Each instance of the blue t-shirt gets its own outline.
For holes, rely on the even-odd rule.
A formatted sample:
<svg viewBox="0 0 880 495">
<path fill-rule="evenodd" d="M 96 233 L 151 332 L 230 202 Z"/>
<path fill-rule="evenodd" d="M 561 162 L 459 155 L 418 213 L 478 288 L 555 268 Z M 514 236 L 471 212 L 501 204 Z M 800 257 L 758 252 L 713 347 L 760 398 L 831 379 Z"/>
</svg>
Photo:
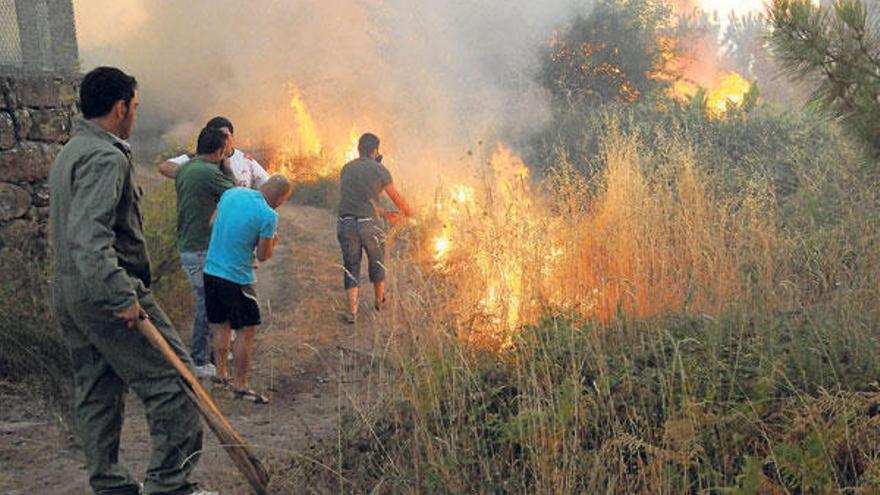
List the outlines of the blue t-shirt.
<svg viewBox="0 0 880 495">
<path fill-rule="evenodd" d="M 204 273 L 233 282 L 240 285 L 252 284 L 256 282 L 252 267 L 255 249 L 260 238 L 272 238 L 275 234 L 277 223 L 277 214 L 269 205 L 260 191 L 237 187 L 223 193 L 217 206 L 218 210 L 212 231 L 205 265 Z"/>
</svg>

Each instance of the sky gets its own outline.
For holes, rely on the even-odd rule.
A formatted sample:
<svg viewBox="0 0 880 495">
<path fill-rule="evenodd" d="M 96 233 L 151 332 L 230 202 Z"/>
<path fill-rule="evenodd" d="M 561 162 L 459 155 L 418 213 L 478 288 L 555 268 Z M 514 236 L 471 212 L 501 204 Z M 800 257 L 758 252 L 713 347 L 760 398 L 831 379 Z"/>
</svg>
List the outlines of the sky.
<svg viewBox="0 0 880 495">
<path fill-rule="evenodd" d="M 764 4 L 764 0 L 702 0 L 701 9 L 708 11 L 717 11 L 723 19 L 727 18 L 726 13 L 733 11 L 738 15 L 742 15 L 754 11 L 759 11 L 763 10 Z"/>
</svg>

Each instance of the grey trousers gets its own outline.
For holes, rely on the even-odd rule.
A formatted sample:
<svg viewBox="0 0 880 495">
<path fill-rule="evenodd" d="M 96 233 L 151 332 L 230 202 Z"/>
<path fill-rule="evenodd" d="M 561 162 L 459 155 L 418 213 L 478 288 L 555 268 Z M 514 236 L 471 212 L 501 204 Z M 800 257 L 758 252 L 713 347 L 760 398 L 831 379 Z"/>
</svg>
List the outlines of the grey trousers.
<svg viewBox="0 0 880 495">
<path fill-rule="evenodd" d="M 152 440 L 152 453 L 144 485 L 144 494 L 186 494 L 196 487 L 188 480 L 199 458 L 202 444 L 202 427 L 198 412 L 181 388 L 176 372 L 136 329 L 129 329 L 109 311 L 96 307 L 74 285 L 55 280 L 53 296 L 54 311 L 62 334 L 69 348 L 75 374 L 75 408 L 78 434 L 85 453 L 91 486 L 95 494 L 139 494 L 139 485 L 119 463 L 118 454 L 127 391 L 130 387 L 143 402 Z M 192 367 L 188 353 L 167 317 L 148 292 L 140 296 L 140 303 L 156 327 L 183 361 Z"/>
</svg>

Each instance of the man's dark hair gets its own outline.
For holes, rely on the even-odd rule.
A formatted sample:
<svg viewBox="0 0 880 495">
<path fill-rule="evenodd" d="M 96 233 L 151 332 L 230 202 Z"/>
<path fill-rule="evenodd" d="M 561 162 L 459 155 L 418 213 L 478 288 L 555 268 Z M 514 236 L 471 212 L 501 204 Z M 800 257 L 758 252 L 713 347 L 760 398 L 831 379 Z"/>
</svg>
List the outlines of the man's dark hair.
<svg viewBox="0 0 880 495">
<path fill-rule="evenodd" d="M 359 138 L 358 145 L 358 151 L 361 156 L 369 156 L 374 150 L 378 149 L 380 142 L 379 138 L 375 135 L 371 133 L 365 133 Z"/>
<path fill-rule="evenodd" d="M 213 127 L 205 127 L 199 134 L 197 142 L 197 155 L 209 155 L 223 148 L 226 144 L 228 137 L 221 129 Z"/>
<path fill-rule="evenodd" d="M 216 116 L 208 121 L 204 127 L 217 128 L 227 128 L 231 134 L 234 134 L 234 130 L 232 122 L 228 118 L 220 116 Z"/>
<path fill-rule="evenodd" d="M 84 118 L 91 119 L 106 116 L 118 101 L 123 100 L 127 108 L 130 107 L 137 85 L 136 79 L 113 67 L 98 67 L 84 76 L 80 89 L 80 106 Z"/>
</svg>

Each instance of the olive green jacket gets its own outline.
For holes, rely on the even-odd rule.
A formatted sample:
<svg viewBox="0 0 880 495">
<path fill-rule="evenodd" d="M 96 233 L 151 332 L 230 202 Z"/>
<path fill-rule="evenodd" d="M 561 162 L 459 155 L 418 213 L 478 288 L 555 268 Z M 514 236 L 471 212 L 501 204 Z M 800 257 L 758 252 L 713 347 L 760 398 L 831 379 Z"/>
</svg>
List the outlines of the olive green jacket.
<svg viewBox="0 0 880 495">
<path fill-rule="evenodd" d="M 75 134 L 60 152 L 49 173 L 51 234 L 54 260 L 54 290 L 62 297 L 73 290 L 88 295 L 88 300 L 103 310 L 117 311 L 127 308 L 137 300 L 138 293 L 150 284 L 150 265 L 143 233 L 143 224 L 139 201 L 142 193 L 135 180 L 129 145 L 88 120 L 80 119 Z"/>
</svg>

